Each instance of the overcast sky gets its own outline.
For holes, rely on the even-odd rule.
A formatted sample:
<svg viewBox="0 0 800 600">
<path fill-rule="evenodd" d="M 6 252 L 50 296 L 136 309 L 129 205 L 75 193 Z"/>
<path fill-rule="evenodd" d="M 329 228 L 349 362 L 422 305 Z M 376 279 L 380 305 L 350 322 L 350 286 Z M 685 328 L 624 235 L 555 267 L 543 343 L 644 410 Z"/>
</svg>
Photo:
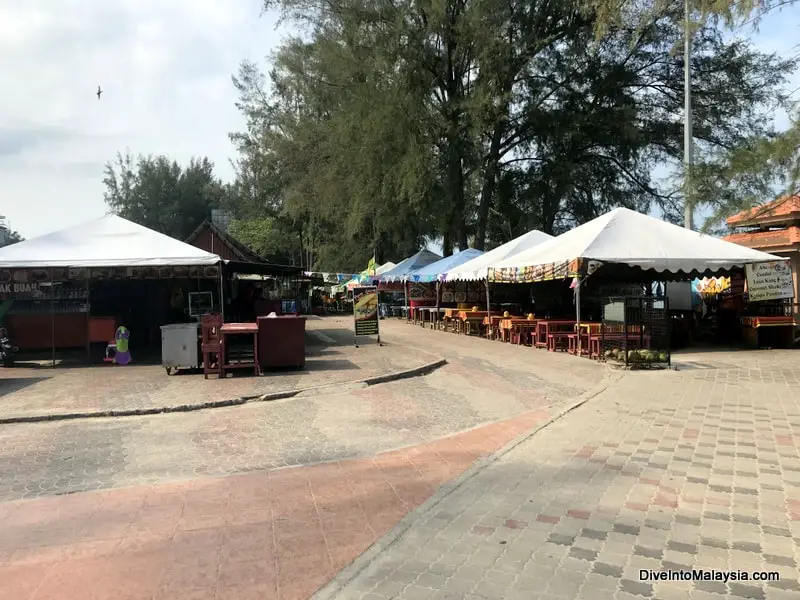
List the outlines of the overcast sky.
<svg viewBox="0 0 800 600">
<path fill-rule="evenodd" d="M 228 161 L 233 154 L 227 135 L 243 125 L 234 103 L 237 97 L 229 79 L 243 58 L 263 62 L 288 31 L 276 29 L 275 15 L 260 16 L 260 0 L 0 0 L 0 211 L 12 228 L 29 238 L 105 214 L 102 180 L 104 163 L 128 147 L 134 153 L 165 153 L 184 163 L 193 155 L 206 155 L 216 163 L 219 175 L 228 180 L 232 174 Z M 800 11 L 796 7 L 769 18 L 755 39 L 766 50 L 792 53 L 800 22 Z M 94 95 L 98 84 L 105 90 L 100 102 Z M 792 86 L 800 85 L 799 75 Z"/>
</svg>

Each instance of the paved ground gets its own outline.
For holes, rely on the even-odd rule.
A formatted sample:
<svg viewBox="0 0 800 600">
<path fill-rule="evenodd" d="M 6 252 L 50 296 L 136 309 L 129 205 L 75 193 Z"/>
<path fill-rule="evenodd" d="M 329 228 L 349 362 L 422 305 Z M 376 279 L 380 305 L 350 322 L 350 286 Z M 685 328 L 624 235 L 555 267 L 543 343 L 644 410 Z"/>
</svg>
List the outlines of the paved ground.
<svg viewBox="0 0 800 600">
<path fill-rule="evenodd" d="M 319 595 L 349 600 L 426 599 L 493 600 L 506 599 L 634 600 L 638 598 L 712 600 L 752 598 L 787 600 L 800 597 L 800 453 L 800 382 L 796 352 L 699 353 L 677 357 L 680 371 L 626 373 L 607 391 L 509 451 L 485 469 L 470 476 L 460 487 L 416 515 L 410 528 L 383 553 L 359 563 L 354 580 L 344 577 Z M 683 572 L 691 569 L 778 573 L 778 581 L 641 581 L 640 570 Z"/>
<path fill-rule="evenodd" d="M 383 364 L 396 371 L 395 356 L 446 356 L 451 364 L 426 377 L 320 396 L 179 414 L 0 426 L 0 599 L 305 599 L 451 478 L 607 379 L 608 369 L 590 361 L 382 321 L 383 347 L 361 347 L 364 364 Z M 704 600 L 798 597 L 800 522 L 800 395 L 795 353 L 779 352 L 697 353 L 678 357 L 679 372 L 617 373 L 611 389 L 519 445 L 422 513 L 399 541 L 361 567 L 337 598 L 374 600 L 422 598 L 484 600 L 521 598 L 627 600 L 644 597 Z M 780 571 L 781 580 L 767 585 L 638 581 L 639 569 L 696 567 Z M 316 349 L 322 355 L 340 351 L 350 319 L 324 319 L 326 343 Z"/>
<path fill-rule="evenodd" d="M 562 403 L 583 393 L 603 377 L 605 369 L 586 360 L 580 375 L 563 382 L 563 371 L 576 361 L 571 357 L 494 344 L 498 353 L 477 358 L 468 353 L 450 353 L 451 363 L 426 377 L 404 380 L 326 396 L 297 397 L 285 400 L 192 412 L 112 419 L 93 419 L 0 426 L 0 501 L 185 479 L 201 476 L 214 476 L 367 456 L 402 447 L 426 443 L 454 433 Z M 396 348 L 411 326 L 394 323 L 398 336 L 389 346 L 360 349 L 379 361 L 393 362 Z M 439 332 L 413 331 L 417 338 L 443 344 L 455 336 Z M 484 340 L 459 340 L 464 344 L 489 348 Z"/>
<path fill-rule="evenodd" d="M 307 342 L 308 354 L 306 367 L 299 371 L 274 371 L 257 378 L 248 372 L 221 380 L 212 377 L 205 381 L 201 372 L 184 372 L 170 377 L 159 365 L 108 366 L 103 364 L 90 368 L 51 368 L 49 363 L 19 368 L 0 369 L 0 404 L 3 418 L 24 417 L 180 406 L 209 400 L 225 400 L 363 379 L 420 366 L 439 358 L 429 353 L 394 345 L 391 353 L 373 354 L 354 348 L 351 323 L 342 319 L 335 322 L 329 319 L 309 318 L 307 322 Z"/>
<path fill-rule="evenodd" d="M 491 453 L 547 415 L 540 411 L 420 446 L 364 459 L 221 478 L 213 478 L 0 504 L 0 600 L 251 600 L 304 600 L 430 495 L 442 483 L 461 473 L 478 457 Z"/>
</svg>

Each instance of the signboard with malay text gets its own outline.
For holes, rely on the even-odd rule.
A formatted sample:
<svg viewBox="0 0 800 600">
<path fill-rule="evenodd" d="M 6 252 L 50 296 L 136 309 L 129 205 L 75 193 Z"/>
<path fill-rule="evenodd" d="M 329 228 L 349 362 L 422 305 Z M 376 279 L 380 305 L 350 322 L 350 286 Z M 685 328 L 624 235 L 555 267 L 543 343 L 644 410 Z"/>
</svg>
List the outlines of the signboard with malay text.
<svg viewBox="0 0 800 600">
<path fill-rule="evenodd" d="M 794 298 L 792 271 L 789 260 L 758 263 L 746 266 L 746 277 L 748 295 L 750 302 Z"/>
<path fill-rule="evenodd" d="M 378 291 L 376 286 L 366 286 L 364 287 L 355 287 L 353 290 L 353 303 L 355 331 L 355 337 L 366 336 L 379 335 L 378 304 Z"/>
</svg>

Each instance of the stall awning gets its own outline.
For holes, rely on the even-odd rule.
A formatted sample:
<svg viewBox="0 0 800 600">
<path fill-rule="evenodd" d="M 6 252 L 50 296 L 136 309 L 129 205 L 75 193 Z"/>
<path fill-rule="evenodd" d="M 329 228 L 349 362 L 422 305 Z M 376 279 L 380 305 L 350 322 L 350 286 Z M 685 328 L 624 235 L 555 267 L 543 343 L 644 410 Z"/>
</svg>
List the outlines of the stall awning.
<svg viewBox="0 0 800 600">
<path fill-rule="evenodd" d="M 441 259 L 441 256 L 426 249 L 423 249 L 410 257 L 406 258 L 389 271 L 376 276 L 377 280 L 384 282 L 402 281 L 415 271 Z"/>
<path fill-rule="evenodd" d="M 553 238 L 553 236 L 538 230 L 533 230 L 452 269 L 446 274 L 446 281 L 466 281 L 485 280 L 488 275 L 488 269 L 494 265 Z"/>
<path fill-rule="evenodd" d="M 157 267 L 180 266 L 211 266 L 220 263 L 220 257 L 115 215 L 108 215 L 59 231 L 28 240 L 0 249 L 0 268 L 32 268 L 63 267 L 75 268 L 92 267 Z"/>
<path fill-rule="evenodd" d="M 425 283 L 433 282 L 444 279 L 444 276 L 451 270 L 482 255 L 482 251 L 474 249 L 466 249 L 450 256 L 444 258 L 421 268 L 415 271 L 405 278 L 410 281 Z"/>
<path fill-rule="evenodd" d="M 577 272 L 580 263 L 585 263 L 590 271 L 606 263 L 620 264 L 663 273 L 700 273 L 720 271 L 755 263 L 778 260 L 782 258 L 731 243 L 712 236 L 689 230 L 625 208 L 617 208 L 589 222 L 506 260 L 493 265 L 489 270 L 489 280 L 505 282 L 528 282 L 565 277 Z"/>
</svg>

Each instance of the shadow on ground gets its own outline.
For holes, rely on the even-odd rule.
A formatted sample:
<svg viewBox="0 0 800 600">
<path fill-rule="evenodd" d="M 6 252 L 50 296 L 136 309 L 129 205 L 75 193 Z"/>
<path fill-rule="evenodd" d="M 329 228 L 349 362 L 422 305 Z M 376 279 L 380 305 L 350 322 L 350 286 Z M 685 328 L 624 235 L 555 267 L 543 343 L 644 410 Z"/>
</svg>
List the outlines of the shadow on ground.
<svg viewBox="0 0 800 600">
<path fill-rule="evenodd" d="M 28 377 L 26 378 L 14 378 L 0 379 L 0 396 L 17 392 L 50 378 L 46 377 Z"/>
</svg>

